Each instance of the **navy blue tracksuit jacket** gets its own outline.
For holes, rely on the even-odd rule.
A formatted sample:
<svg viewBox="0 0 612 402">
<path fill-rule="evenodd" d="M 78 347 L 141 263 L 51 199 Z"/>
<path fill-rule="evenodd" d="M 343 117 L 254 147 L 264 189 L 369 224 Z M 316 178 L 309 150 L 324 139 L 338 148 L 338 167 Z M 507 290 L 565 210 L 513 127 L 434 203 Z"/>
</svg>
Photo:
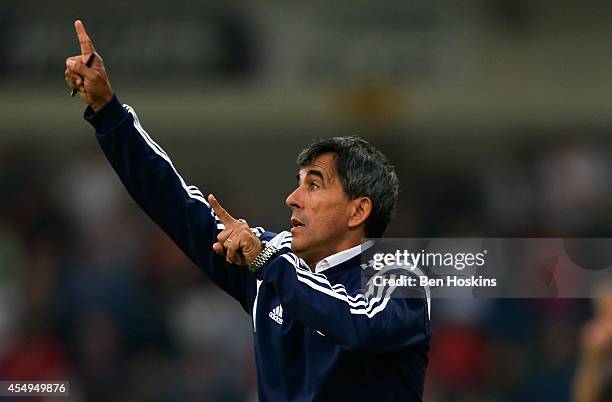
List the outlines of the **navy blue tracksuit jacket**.
<svg viewBox="0 0 612 402">
<path fill-rule="evenodd" d="M 261 402 L 304 401 L 422 401 L 425 374 L 430 338 L 429 306 L 426 298 L 389 298 L 392 289 L 382 289 L 374 294 L 364 294 L 361 282 L 360 255 L 325 270 L 325 274 L 311 272 L 303 261 L 291 252 L 291 232 L 271 233 L 259 228 L 251 229 L 257 236 L 276 245 L 282 250 L 255 275 L 245 268 L 232 267 L 214 252 L 211 247 L 223 226 L 210 207 L 203 192 L 195 186 L 187 184 L 177 171 L 166 153 L 143 129 L 133 109 L 115 98 L 97 113 L 88 107 L 84 117 L 95 127 L 97 139 L 108 160 L 135 201 L 217 285 L 238 301 L 252 318 L 259 398 Z"/>
</svg>

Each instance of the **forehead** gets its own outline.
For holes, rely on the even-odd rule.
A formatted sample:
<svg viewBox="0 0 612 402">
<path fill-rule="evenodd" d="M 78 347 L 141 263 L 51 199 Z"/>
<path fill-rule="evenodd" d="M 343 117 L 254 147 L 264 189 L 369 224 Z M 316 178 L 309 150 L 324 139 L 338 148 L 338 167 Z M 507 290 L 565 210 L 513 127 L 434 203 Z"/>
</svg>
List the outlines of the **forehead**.
<svg viewBox="0 0 612 402">
<path fill-rule="evenodd" d="M 324 153 L 315 158 L 310 164 L 303 166 L 300 170 L 299 175 L 305 175 L 309 173 L 309 171 L 314 170 L 321 171 L 326 179 L 330 179 L 337 176 L 335 160 L 335 154 L 328 152 L 329 153 Z"/>
</svg>

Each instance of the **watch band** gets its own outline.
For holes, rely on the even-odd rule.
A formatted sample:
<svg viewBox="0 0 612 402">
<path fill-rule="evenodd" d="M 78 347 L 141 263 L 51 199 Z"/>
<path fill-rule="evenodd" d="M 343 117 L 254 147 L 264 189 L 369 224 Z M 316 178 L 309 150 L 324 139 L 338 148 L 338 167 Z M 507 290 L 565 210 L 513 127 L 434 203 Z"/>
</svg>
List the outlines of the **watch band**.
<svg viewBox="0 0 612 402">
<path fill-rule="evenodd" d="M 252 272 L 255 272 L 262 268 L 265 263 L 268 262 L 273 255 L 278 252 L 278 248 L 266 241 L 262 241 L 262 245 L 265 247 L 262 250 L 247 268 Z"/>
</svg>

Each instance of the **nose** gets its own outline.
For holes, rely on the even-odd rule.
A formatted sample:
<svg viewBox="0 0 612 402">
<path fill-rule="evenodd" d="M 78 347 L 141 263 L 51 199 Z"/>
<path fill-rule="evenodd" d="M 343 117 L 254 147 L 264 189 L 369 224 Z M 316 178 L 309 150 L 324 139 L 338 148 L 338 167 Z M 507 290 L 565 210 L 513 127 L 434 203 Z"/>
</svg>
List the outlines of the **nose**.
<svg viewBox="0 0 612 402">
<path fill-rule="evenodd" d="M 299 187 L 297 187 L 286 199 L 286 204 L 291 208 L 297 208 L 297 209 L 301 208 L 301 204 L 299 196 Z"/>
</svg>

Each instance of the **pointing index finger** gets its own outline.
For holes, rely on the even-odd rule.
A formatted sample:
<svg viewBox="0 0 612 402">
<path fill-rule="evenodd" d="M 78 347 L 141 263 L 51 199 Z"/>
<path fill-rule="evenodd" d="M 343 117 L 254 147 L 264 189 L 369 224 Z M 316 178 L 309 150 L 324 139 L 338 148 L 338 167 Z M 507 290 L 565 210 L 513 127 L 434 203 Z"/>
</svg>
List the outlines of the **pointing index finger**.
<svg viewBox="0 0 612 402">
<path fill-rule="evenodd" d="M 86 56 L 95 52 L 92 42 L 87 33 L 83 24 L 80 20 L 76 20 L 74 24 L 81 50 L 81 55 Z M 85 60 L 82 61 L 85 62 Z"/>
<path fill-rule="evenodd" d="M 221 222 L 225 225 L 232 223 L 237 220 L 231 216 L 219 203 L 211 193 L 208 197 L 208 201 Z"/>
</svg>

